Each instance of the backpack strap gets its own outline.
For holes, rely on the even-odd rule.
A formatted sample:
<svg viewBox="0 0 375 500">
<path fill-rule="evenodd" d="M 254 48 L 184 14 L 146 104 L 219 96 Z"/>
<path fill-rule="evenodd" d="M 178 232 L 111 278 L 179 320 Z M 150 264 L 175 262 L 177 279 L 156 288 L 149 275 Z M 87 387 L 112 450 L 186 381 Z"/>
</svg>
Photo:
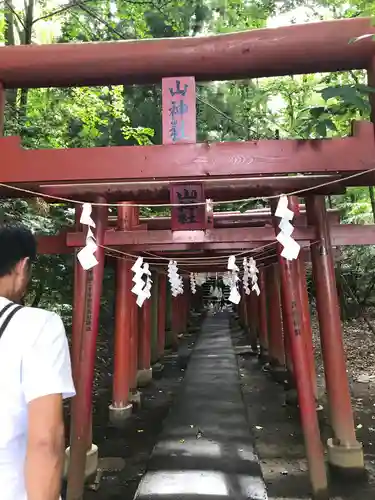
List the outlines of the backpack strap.
<svg viewBox="0 0 375 500">
<path fill-rule="evenodd" d="M 16 305 L 7 316 L 0 326 L 0 339 L 8 326 L 11 320 L 17 312 L 23 308 L 24 307 L 20 305 Z M 4 315 L 6 311 L 8 311 L 11 307 L 15 305 L 14 303 L 8 303 L 0 312 L 0 318 Z"/>
<path fill-rule="evenodd" d="M 14 304 L 13 302 L 9 302 L 0 312 L 0 319 L 6 312 L 6 311 L 10 309 Z"/>
</svg>

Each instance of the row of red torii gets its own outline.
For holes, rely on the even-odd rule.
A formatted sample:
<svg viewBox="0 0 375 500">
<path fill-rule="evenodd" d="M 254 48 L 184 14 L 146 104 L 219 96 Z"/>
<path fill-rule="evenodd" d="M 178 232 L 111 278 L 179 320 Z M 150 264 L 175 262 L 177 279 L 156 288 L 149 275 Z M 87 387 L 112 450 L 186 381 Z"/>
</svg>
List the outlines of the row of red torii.
<svg viewBox="0 0 375 500">
<path fill-rule="evenodd" d="M 150 299 L 138 310 L 135 295 L 131 293 L 134 260 L 124 254 L 164 257 L 166 264 L 152 269 L 159 274 L 158 285 L 152 291 L 152 300 L 158 300 L 158 357 L 162 359 L 165 346 L 167 286 L 166 271 L 168 260 L 185 259 L 181 268 L 185 281 L 191 272 L 223 272 L 227 265 L 227 256 L 246 251 L 255 258 L 259 269 L 260 296 L 243 294 L 241 318 L 252 332 L 257 331 L 262 356 L 268 359 L 275 373 L 286 368 L 296 387 L 314 498 L 328 498 L 327 477 L 316 409 L 316 384 L 304 261 L 311 260 L 315 285 L 332 435 L 328 443 L 328 461 L 337 470 L 364 472 L 363 446 L 357 442 L 351 405 L 334 272 L 334 248 L 350 244 L 375 244 L 374 226 L 340 225 L 338 213 L 326 210 L 324 195 L 344 193 L 346 186 L 373 185 L 375 166 L 374 124 L 358 121 L 349 137 L 326 140 L 269 140 L 197 144 L 196 139 L 195 81 L 233 79 L 365 68 L 374 83 L 374 46 L 370 37 L 360 37 L 375 30 L 369 19 L 354 19 L 191 39 L 106 43 L 7 47 L 0 49 L 0 105 L 4 105 L 6 88 L 55 86 L 163 83 L 163 145 L 53 150 L 23 150 L 17 137 L 0 138 L 1 165 L 0 176 L 1 196 L 31 196 L 36 192 L 50 200 L 83 200 L 76 204 L 76 225 L 55 236 L 38 237 L 39 252 L 52 254 L 76 252 L 85 245 L 87 235 L 80 224 L 82 202 L 92 203 L 94 211 L 97 265 L 87 272 L 75 261 L 72 356 L 77 395 L 73 402 L 68 468 L 68 500 L 82 499 L 84 479 L 97 468 L 98 450 L 92 442 L 92 388 L 99 321 L 99 311 L 105 260 L 116 263 L 115 357 L 113 399 L 110 411 L 112 422 L 120 423 L 128 415 L 130 404 L 138 398 L 137 383 L 150 378 Z M 296 214 L 293 238 L 303 249 L 296 260 L 287 260 L 281 256 L 282 247 L 275 239 L 279 230 L 274 218 L 278 197 L 284 193 L 294 193 L 288 197 L 289 208 Z M 186 330 L 189 310 L 194 299 L 187 284 L 183 293 L 174 298 L 171 327 L 175 346 L 180 333 Z M 212 212 L 212 204 L 249 197 L 270 197 L 270 210 L 222 213 Z M 141 219 L 140 205 L 172 204 L 171 217 Z M 109 215 L 108 204 L 119 204 L 116 219 Z M 307 204 L 298 211 L 297 194 L 304 197 Z M 194 191 L 194 199 L 184 196 Z"/>
</svg>

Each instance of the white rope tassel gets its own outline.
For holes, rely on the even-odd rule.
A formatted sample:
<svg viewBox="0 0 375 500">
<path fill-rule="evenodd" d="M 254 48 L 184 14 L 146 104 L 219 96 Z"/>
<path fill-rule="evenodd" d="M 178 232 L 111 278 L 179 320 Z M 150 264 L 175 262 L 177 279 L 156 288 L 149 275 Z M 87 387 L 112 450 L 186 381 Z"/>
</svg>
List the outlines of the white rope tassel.
<svg viewBox="0 0 375 500">
<path fill-rule="evenodd" d="M 168 266 L 168 276 L 170 284 L 172 296 L 177 297 L 178 295 L 183 293 L 183 281 L 178 272 L 177 262 L 170 260 Z"/>
<path fill-rule="evenodd" d="M 196 277 L 194 273 L 190 273 L 190 281 L 191 291 L 193 295 L 196 294 Z"/>
<path fill-rule="evenodd" d="M 233 255 L 228 258 L 228 264 L 227 269 L 232 272 L 231 273 L 230 294 L 228 298 L 229 301 L 235 304 L 239 304 L 240 300 L 241 300 L 241 296 L 238 290 L 237 283 L 239 280 L 239 278 L 237 274 L 239 270 L 239 269 L 235 262 L 237 258 Z"/>
<path fill-rule="evenodd" d="M 256 265 L 255 259 L 251 257 L 249 260 L 248 264 L 249 274 L 251 279 L 252 285 L 252 286 L 251 290 L 256 292 L 257 296 L 261 295 L 260 294 L 260 289 L 258 283 L 258 275 L 259 271 Z"/>
<path fill-rule="evenodd" d="M 251 291 L 249 286 L 249 282 L 250 276 L 248 262 L 246 257 L 244 257 L 243 262 L 243 279 L 242 277 L 243 288 L 245 292 L 246 295 L 250 295 Z"/>
<path fill-rule="evenodd" d="M 232 281 L 231 277 L 231 273 L 227 272 L 223 275 L 222 279 L 224 286 L 230 286 Z"/>
<path fill-rule="evenodd" d="M 280 231 L 276 238 L 279 243 L 284 247 L 280 255 L 287 260 L 293 260 L 297 259 L 300 250 L 300 246 L 291 236 L 294 230 L 294 228 L 290 221 L 292 221 L 294 214 L 288 207 L 288 199 L 286 195 L 281 195 L 278 204 L 275 214 L 275 216 L 281 218 L 279 225 Z"/>
<path fill-rule="evenodd" d="M 151 274 L 148 263 L 143 263 L 143 257 L 138 257 L 138 258 L 132 267 L 134 274 L 132 281 L 135 283 L 131 291 L 137 296 L 136 302 L 138 307 L 142 307 L 145 300 L 151 298 L 151 291 L 152 285 Z M 143 279 L 144 275 L 146 276 L 146 280 Z"/>
<path fill-rule="evenodd" d="M 196 286 L 202 286 L 205 282 L 206 284 L 207 278 L 207 273 L 195 273 L 194 278 L 195 276 L 195 280 Z"/>
<path fill-rule="evenodd" d="M 82 209 L 82 211 L 80 219 L 80 223 L 87 226 L 86 242 L 85 247 L 80 250 L 77 255 L 77 258 L 81 265 L 84 270 L 89 270 L 98 265 L 98 261 L 94 255 L 98 247 L 97 246 L 95 237 L 91 228 L 95 228 L 96 225 L 91 216 L 92 212 L 92 205 L 89 203 L 84 203 Z"/>
</svg>

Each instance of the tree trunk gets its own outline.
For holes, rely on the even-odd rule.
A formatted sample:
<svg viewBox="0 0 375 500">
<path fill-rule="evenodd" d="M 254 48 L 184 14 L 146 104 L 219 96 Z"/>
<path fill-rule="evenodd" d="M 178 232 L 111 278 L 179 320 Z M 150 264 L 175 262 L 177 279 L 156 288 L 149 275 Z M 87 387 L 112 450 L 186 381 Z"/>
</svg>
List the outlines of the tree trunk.
<svg viewBox="0 0 375 500">
<path fill-rule="evenodd" d="M 373 186 L 369 186 L 369 193 L 371 205 L 373 218 L 374 224 L 375 222 L 375 199 L 374 190 Z"/>
<path fill-rule="evenodd" d="M 6 46 L 15 46 L 15 17 L 13 11 L 13 5 L 12 0 L 8 0 L 5 4 L 5 9 L 4 13 L 5 25 L 4 31 L 5 43 Z M 17 89 L 7 89 L 6 92 L 6 104 L 14 111 L 16 110 L 17 96 Z"/>
<path fill-rule="evenodd" d="M 27 45 L 31 45 L 32 41 L 33 22 L 34 18 L 34 14 L 35 0 L 29 0 L 26 6 L 25 19 L 25 27 L 24 31 L 23 44 Z M 21 89 L 20 100 L 19 113 L 19 117 L 21 121 L 25 119 L 27 114 L 28 89 Z"/>
</svg>

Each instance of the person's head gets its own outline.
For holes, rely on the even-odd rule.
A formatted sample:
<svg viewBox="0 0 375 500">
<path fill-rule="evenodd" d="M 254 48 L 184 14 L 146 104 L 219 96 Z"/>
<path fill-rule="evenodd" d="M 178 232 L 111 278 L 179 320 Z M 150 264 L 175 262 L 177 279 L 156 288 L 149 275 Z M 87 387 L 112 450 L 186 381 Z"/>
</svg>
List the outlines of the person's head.
<svg viewBox="0 0 375 500">
<path fill-rule="evenodd" d="M 36 257 L 36 241 L 31 231 L 21 226 L 4 225 L 6 226 L 0 226 L 0 295 L 16 302 L 20 302 L 26 293 L 31 274 L 31 265 Z"/>
</svg>

